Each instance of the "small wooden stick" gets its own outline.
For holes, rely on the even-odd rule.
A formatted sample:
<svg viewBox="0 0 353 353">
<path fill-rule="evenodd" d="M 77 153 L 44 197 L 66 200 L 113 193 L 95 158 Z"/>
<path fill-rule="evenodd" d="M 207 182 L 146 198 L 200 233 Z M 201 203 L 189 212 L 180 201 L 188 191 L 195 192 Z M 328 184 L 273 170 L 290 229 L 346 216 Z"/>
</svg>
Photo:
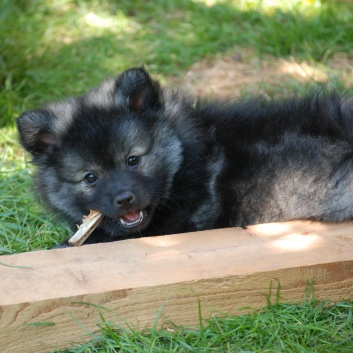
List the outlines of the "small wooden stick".
<svg viewBox="0 0 353 353">
<path fill-rule="evenodd" d="M 88 216 L 83 216 L 83 221 L 81 225 L 79 227 L 76 233 L 69 239 L 68 243 L 72 246 L 81 246 L 83 243 L 89 236 L 98 225 L 103 217 L 103 216 L 100 212 L 92 210 L 90 210 L 90 212 Z"/>
</svg>

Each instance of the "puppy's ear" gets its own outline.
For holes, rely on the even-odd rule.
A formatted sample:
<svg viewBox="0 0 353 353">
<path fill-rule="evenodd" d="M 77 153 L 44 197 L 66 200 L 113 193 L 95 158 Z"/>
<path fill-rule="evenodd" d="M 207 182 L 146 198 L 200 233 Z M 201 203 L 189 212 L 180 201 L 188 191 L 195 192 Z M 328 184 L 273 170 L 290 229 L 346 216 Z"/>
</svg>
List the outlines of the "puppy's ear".
<svg viewBox="0 0 353 353">
<path fill-rule="evenodd" d="M 56 146 L 57 141 L 55 136 L 51 129 L 52 122 L 53 118 L 50 113 L 44 110 L 35 110 L 33 111 L 29 111 L 22 114 L 16 119 L 16 122 L 18 129 L 22 146 L 29 152 L 34 155 L 40 154 L 49 148 Z"/>
<path fill-rule="evenodd" d="M 149 74 L 142 68 L 131 68 L 120 75 L 116 81 L 116 101 L 118 105 L 126 106 L 134 111 L 142 111 L 146 109 L 159 109 L 162 105 L 161 88 L 157 82 L 151 78 Z"/>
</svg>

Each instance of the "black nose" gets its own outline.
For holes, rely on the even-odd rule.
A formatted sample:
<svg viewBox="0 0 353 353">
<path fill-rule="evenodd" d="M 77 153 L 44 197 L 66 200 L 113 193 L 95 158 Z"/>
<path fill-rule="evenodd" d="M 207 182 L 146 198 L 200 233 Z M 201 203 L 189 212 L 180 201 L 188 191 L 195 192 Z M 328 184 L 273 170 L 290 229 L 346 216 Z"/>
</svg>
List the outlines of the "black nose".
<svg viewBox="0 0 353 353">
<path fill-rule="evenodd" d="M 126 191 L 127 192 L 122 192 L 116 195 L 114 199 L 114 204 L 118 207 L 124 209 L 126 209 L 132 206 L 134 202 L 135 198 L 134 194 L 132 192 Z"/>
</svg>

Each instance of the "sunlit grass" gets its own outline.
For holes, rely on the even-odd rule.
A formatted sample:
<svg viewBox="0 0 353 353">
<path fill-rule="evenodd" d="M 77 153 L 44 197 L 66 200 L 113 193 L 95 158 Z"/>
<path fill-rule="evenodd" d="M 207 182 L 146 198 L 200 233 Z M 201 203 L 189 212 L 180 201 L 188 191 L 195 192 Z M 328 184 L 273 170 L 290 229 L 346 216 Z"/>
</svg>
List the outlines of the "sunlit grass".
<svg viewBox="0 0 353 353">
<path fill-rule="evenodd" d="M 275 10 L 290 11 L 299 11 L 308 16 L 311 16 L 317 9 L 321 9 L 322 7 L 326 6 L 324 1 L 320 0 L 251 0 L 241 0 L 237 1 L 231 1 L 235 6 L 243 10 L 257 9 L 265 12 L 266 13 L 270 13 Z"/>
</svg>

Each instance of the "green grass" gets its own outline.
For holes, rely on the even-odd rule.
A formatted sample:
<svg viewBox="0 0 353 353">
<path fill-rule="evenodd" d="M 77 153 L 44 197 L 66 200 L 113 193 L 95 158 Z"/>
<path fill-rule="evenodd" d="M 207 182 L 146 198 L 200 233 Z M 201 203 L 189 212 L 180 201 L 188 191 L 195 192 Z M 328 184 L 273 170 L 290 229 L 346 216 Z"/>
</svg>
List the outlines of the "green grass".
<svg viewBox="0 0 353 353">
<path fill-rule="evenodd" d="M 106 321 L 102 315 L 98 333 L 92 333 L 90 342 L 61 352 L 63 353 L 108 353 L 119 352 L 123 353 L 138 352 L 164 353 L 169 352 L 190 352 L 199 353 L 203 352 L 252 353 L 305 353 L 336 353 L 352 352 L 353 343 L 353 319 L 352 314 L 353 304 L 349 302 L 330 304 L 324 301 L 311 300 L 300 304 L 276 304 L 249 313 L 245 315 L 233 316 L 213 317 L 203 322 L 201 328 L 175 327 L 168 330 L 151 329 L 141 332 L 124 328 L 114 323 Z"/>
<path fill-rule="evenodd" d="M 0 125 L 11 124 L 15 115 L 42 102 L 81 92 L 107 75 L 114 74 L 130 66 L 145 64 L 153 72 L 163 77 L 178 75 L 193 63 L 209 55 L 228 50 L 236 45 L 256 48 L 259 54 L 268 53 L 277 56 L 291 55 L 311 61 L 326 61 L 337 52 L 353 50 L 353 14 L 350 6 L 329 1 L 287 1 L 292 4 L 289 12 L 286 6 L 267 6 L 265 1 L 225 1 L 214 1 L 214 6 L 206 6 L 206 1 L 198 0 L 121 1 L 45 0 L 0 0 L 0 42 L 2 47 L 0 59 Z"/>
<path fill-rule="evenodd" d="M 351 77 L 342 78 L 330 68 L 330 62 L 339 53 L 353 53 L 353 5 L 350 1 L 312 0 L 273 1 L 270 6 L 266 0 L 158 0 L 154 1 L 136 0 L 91 0 L 0 0 L 0 255 L 53 247 L 69 236 L 71 228 L 46 212 L 34 196 L 31 178 L 33 170 L 28 157 L 19 147 L 14 120 L 22 111 L 36 107 L 44 102 L 82 93 L 106 76 L 113 75 L 131 66 L 145 64 L 149 70 L 164 82 L 171 77 L 181 77 L 191 65 L 207 57 L 213 57 L 237 48 L 251 48 L 257 56 L 289 57 L 324 68 L 330 73 L 330 85 L 341 90 L 346 87 Z M 143 334 L 132 331 L 119 329 L 110 323 L 102 322 L 101 329 L 92 343 L 71 352 L 306 352 L 352 352 L 352 305 L 346 302 L 327 307 L 325 303 L 307 303 L 302 305 L 278 305 L 240 317 L 213 318 L 201 329 L 175 328 L 174 332 L 152 330 Z M 264 82 L 258 86 L 270 95 L 283 90 L 283 86 Z M 288 90 L 306 90 L 310 85 L 294 81 L 285 85 Z M 243 89 L 242 94 L 252 94 L 254 87 Z"/>
</svg>

